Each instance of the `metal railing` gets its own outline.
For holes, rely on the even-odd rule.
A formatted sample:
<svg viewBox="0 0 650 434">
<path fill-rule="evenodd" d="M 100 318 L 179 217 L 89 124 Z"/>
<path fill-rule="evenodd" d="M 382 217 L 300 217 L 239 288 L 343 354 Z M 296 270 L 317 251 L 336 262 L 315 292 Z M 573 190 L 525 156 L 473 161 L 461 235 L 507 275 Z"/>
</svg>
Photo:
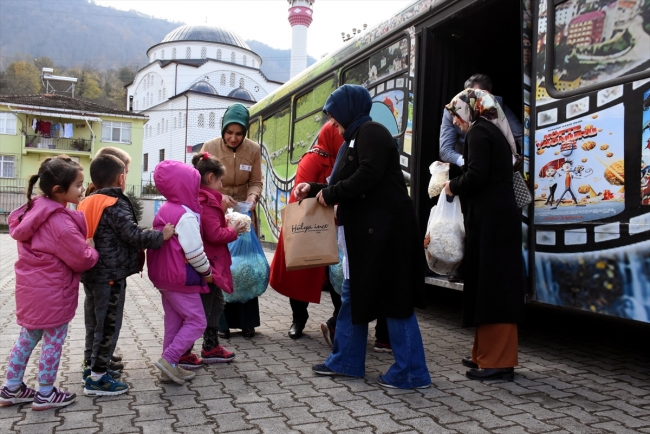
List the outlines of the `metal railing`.
<svg viewBox="0 0 650 434">
<path fill-rule="evenodd" d="M 67 151 L 91 152 L 91 145 L 92 141 L 90 139 L 74 138 L 43 137 L 39 135 L 27 135 L 25 138 L 25 148 L 52 149 Z"/>
</svg>

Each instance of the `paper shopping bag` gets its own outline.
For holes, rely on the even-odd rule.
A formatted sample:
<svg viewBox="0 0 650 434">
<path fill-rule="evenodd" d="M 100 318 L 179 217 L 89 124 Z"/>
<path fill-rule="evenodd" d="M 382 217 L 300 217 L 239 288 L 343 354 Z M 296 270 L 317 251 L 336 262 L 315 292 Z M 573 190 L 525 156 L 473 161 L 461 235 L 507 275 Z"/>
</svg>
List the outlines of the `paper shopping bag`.
<svg viewBox="0 0 650 434">
<path fill-rule="evenodd" d="M 282 226 L 286 267 L 287 271 L 331 265 L 339 262 L 334 211 L 332 207 L 325 207 L 319 204 L 315 198 L 310 198 L 299 202 L 289 203 L 283 211 L 283 222 Z"/>
</svg>

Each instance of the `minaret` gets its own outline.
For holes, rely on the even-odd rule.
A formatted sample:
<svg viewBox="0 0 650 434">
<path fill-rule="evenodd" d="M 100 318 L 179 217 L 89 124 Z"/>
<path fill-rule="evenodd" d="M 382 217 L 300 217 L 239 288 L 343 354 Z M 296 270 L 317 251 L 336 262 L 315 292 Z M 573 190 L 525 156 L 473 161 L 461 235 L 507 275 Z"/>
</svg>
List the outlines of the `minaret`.
<svg viewBox="0 0 650 434">
<path fill-rule="evenodd" d="M 306 68 L 307 64 L 307 54 L 306 50 L 307 44 L 307 32 L 313 18 L 312 6 L 315 0 L 287 0 L 290 5 L 289 12 L 289 21 L 292 27 L 292 44 L 291 55 L 290 78 L 292 78 Z"/>
</svg>

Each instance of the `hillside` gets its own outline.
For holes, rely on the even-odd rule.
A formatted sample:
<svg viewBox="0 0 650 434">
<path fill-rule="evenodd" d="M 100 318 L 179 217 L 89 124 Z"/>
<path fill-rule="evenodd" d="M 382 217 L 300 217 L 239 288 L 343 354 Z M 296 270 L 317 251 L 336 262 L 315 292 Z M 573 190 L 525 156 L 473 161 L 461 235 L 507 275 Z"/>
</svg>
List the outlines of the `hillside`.
<svg viewBox="0 0 650 434">
<path fill-rule="evenodd" d="M 57 66 L 68 67 L 85 65 L 100 70 L 127 66 L 139 69 L 148 63 L 145 53 L 148 48 L 157 43 L 170 31 L 183 24 L 149 17 L 136 11 L 124 11 L 97 5 L 86 0 L 68 0 L 53 2 L 45 0 L 0 0 L 0 70 L 4 70 L 12 61 L 46 56 L 52 59 Z M 271 80 L 288 81 L 290 65 L 290 50 L 275 49 L 257 41 L 247 41 L 253 50 L 263 58 L 262 70 Z M 310 58 L 308 64 L 314 63 L 315 59 Z"/>
</svg>

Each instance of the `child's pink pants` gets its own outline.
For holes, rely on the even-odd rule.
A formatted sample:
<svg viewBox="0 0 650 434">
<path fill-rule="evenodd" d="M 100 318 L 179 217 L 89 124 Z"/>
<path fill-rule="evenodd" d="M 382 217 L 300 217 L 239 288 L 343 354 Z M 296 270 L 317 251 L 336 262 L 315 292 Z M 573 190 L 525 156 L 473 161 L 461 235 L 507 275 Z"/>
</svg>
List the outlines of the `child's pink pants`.
<svg viewBox="0 0 650 434">
<path fill-rule="evenodd" d="M 162 357 L 172 364 L 177 364 L 184 353 L 191 348 L 197 339 L 201 337 L 207 325 L 205 314 L 199 293 L 190 294 L 171 291 L 160 291 L 164 310 L 164 331 L 163 350 Z"/>
</svg>

